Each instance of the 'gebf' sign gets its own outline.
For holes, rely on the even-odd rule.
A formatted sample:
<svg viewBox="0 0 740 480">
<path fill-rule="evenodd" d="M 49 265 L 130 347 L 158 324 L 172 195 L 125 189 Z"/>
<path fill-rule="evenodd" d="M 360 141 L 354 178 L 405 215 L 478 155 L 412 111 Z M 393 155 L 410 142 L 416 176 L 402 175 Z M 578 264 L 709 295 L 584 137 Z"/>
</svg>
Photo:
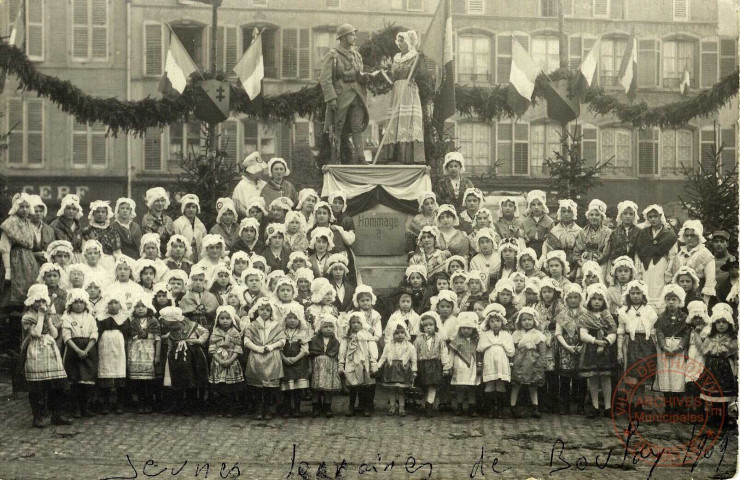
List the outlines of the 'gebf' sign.
<svg viewBox="0 0 740 480">
<path fill-rule="evenodd" d="M 405 253 L 405 236 L 410 216 L 380 204 L 367 211 L 353 216 L 355 227 L 356 241 L 352 248 L 357 255 L 368 256 L 386 256 L 401 255 Z"/>
</svg>

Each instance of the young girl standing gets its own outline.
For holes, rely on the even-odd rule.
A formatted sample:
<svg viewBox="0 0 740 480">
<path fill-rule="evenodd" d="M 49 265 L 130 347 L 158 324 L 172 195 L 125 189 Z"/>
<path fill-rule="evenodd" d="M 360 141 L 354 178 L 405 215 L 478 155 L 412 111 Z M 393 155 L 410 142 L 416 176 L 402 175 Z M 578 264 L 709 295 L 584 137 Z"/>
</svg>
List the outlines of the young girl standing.
<svg viewBox="0 0 740 480">
<path fill-rule="evenodd" d="M 46 396 L 51 409 L 51 425 L 68 425 L 72 423 L 61 415 L 66 391 L 68 389 L 67 378 L 60 353 L 55 340 L 59 334 L 58 329 L 49 313 L 50 300 L 47 287 L 43 285 L 32 285 L 27 292 L 25 303 L 27 309 L 22 319 L 24 337 L 21 346 L 20 369 L 24 374 L 33 416 L 33 427 L 43 428 L 43 407 Z"/>
<path fill-rule="evenodd" d="M 294 272 L 294 281 L 296 282 L 297 290 L 297 295 L 295 300 L 305 309 L 311 304 L 311 285 L 314 279 L 313 271 L 309 268 L 300 268 Z"/>
<path fill-rule="evenodd" d="M 321 227 L 316 227 L 311 233 L 311 239 L 309 245 L 309 249 L 313 251 L 309 256 L 312 270 L 315 278 L 319 278 L 324 277 L 327 272 L 327 263 L 330 253 L 334 246 L 333 239 L 333 234 L 329 228 Z"/>
<path fill-rule="evenodd" d="M 392 342 L 392 335 L 395 330 L 394 323 L 399 322 L 403 323 L 409 331 L 412 343 L 420 333 L 420 317 L 412 308 L 412 295 L 410 289 L 401 289 L 397 295 L 397 308 L 394 312 L 388 319 L 383 335 L 385 344 Z M 378 314 L 378 325 L 380 325 L 380 314 Z"/>
<path fill-rule="evenodd" d="M 186 238 L 181 235 L 173 235 L 167 243 L 167 247 L 165 255 L 165 264 L 168 269 L 173 270 L 183 270 L 188 276 L 193 264 L 189 259 L 192 255 L 192 250 Z"/>
<path fill-rule="evenodd" d="M 560 199 L 558 203 L 557 223 L 550 230 L 543 245 L 543 255 L 555 250 L 561 250 L 565 252 L 568 259 L 572 259 L 572 251 L 575 245 L 576 239 L 582 228 L 575 223 L 577 216 L 577 206 L 576 202 L 570 199 Z"/>
<path fill-rule="evenodd" d="M 582 268 L 583 264 L 588 261 L 595 261 L 602 268 L 601 277 L 605 277 L 605 270 L 608 258 L 608 244 L 611 234 L 611 230 L 606 224 L 606 205 L 602 200 L 594 199 L 589 204 L 586 214 L 589 223 L 579 232 L 573 249 L 571 261 Z"/>
<path fill-rule="evenodd" d="M 516 408 L 519 392 L 522 386 L 528 387 L 532 407 L 531 416 L 535 418 L 541 418 L 538 406 L 538 388 L 545 384 L 545 370 L 546 338 L 539 328 L 539 316 L 534 308 L 524 306 L 518 313 L 516 319 L 516 329 L 512 336 L 515 350 L 512 368 L 512 386 L 510 402 L 512 414 L 515 418 L 521 418 L 523 414 Z"/>
<path fill-rule="evenodd" d="M 606 415 L 611 406 L 612 387 L 611 382 L 611 375 L 616 367 L 616 352 L 614 347 L 617 336 L 617 325 L 608 310 L 607 293 L 603 284 L 595 283 L 586 288 L 586 311 L 580 323 L 580 340 L 584 344 L 579 363 L 579 375 L 586 379 L 592 402 L 592 407 L 587 414 L 587 418 L 595 418 L 599 409 L 599 386 L 601 389 L 605 407 L 602 416 Z"/>
<path fill-rule="evenodd" d="M 656 335 L 655 324 L 658 318 L 654 310 L 647 305 L 647 287 L 643 281 L 633 280 L 626 285 L 621 306 L 618 311 L 617 346 L 617 361 L 623 366 L 622 371 L 627 384 L 635 387 L 633 398 L 640 399 L 644 398 L 645 385 L 637 383 L 640 381 L 638 373 L 649 367 L 647 362 L 651 362 L 656 353 Z M 632 407 L 632 411 L 639 411 L 643 408 L 641 404 L 637 404 Z"/>
<path fill-rule="evenodd" d="M 352 307 L 352 301 L 355 291 L 356 285 L 348 279 L 349 273 L 348 262 L 346 256 L 342 254 L 333 254 L 326 260 L 327 269 L 326 274 L 337 293 L 335 301 L 335 305 L 340 312 L 345 313 L 349 311 Z"/>
<path fill-rule="evenodd" d="M 711 324 L 711 329 L 707 338 L 701 343 L 700 347 L 705 359 L 705 367 L 714 377 L 717 381 L 719 388 L 711 386 L 706 393 L 702 392 L 701 399 L 709 403 L 710 423 L 720 428 L 724 427 L 723 422 L 728 422 L 728 406 L 738 394 L 736 371 L 737 371 L 738 349 L 736 326 L 732 308 L 728 304 L 719 303 L 712 309 Z M 716 406 L 720 408 L 721 414 L 714 414 Z"/>
<path fill-rule="evenodd" d="M 457 410 L 455 414 L 460 415 L 467 413 L 472 416 L 476 416 L 475 403 L 475 387 L 481 383 L 480 364 L 477 353 L 477 346 L 479 341 L 477 314 L 470 312 L 463 312 L 458 316 L 453 335 L 448 343 L 448 348 L 450 353 L 452 376 L 450 383 L 456 395 Z"/>
<path fill-rule="evenodd" d="M 291 253 L 296 252 L 300 252 L 304 253 L 308 250 L 309 244 L 306 234 L 307 230 L 307 225 L 303 215 L 297 211 L 290 211 L 286 214 L 285 221 L 285 245 Z"/>
<path fill-rule="evenodd" d="M 211 389 L 220 396 L 222 413 L 228 417 L 232 417 L 238 403 L 238 393 L 243 389 L 244 377 L 239 359 L 243 353 L 242 342 L 242 335 L 238 328 L 239 320 L 236 312 L 232 306 L 219 306 L 216 312 L 216 321 L 209 340 L 209 351 L 211 359 L 209 382 Z"/>
<path fill-rule="evenodd" d="M 465 209 L 460 214 L 460 230 L 469 235 L 473 231 L 475 218 L 478 211 L 481 205 L 484 200 L 484 196 L 481 190 L 476 188 L 467 188 L 463 195 L 463 205 Z"/>
<path fill-rule="evenodd" d="M 169 375 L 165 375 L 164 386 L 171 386 L 174 391 L 179 410 L 186 416 L 192 415 L 198 396 L 198 389 L 205 389 L 208 384 L 208 366 L 203 347 L 208 341 L 209 333 L 204 327 L 186 318 L 179 307 L 166 307 L 160 311 L 160 321 L 163 327 L 169 330 L 168 339 L 167 371 Z"/>
<path fill-rule="evenodd" d="M 123 413 L 123 401 L 125 385 L 127 364 L 126 343 L 130 334 L 130 327 L 129 312 L 125 309 L 126 297 L 113 289 L 106 291 L 104 303 L 106 307 L 106 313 L 100 316 L 97 321 L 98 341 L 97 345 L 98 353 L 98 378 L 97 383 L 103 402 L 100 414 L 107 415 L 111 410 L 111 391 L 115 388 L 117 397 L 115 409 L 117 414 Z"/>
<path fill-rule="evenodd" d="M 544 357 L 545 369 L 545 386 L 541 388 L 539 394 L 543 401 L 543 408 L 548 412 L 559 413 L 558 394 L 558 378 L 556 364 L 556 346 L 557 342 L 555 333 L 556 327 L 556 319 L 563 307 L 563 303 L 560 297 L 562 290 L 551 278 L 547 277 L 540 281 L 539 298 L 535 308 L 539 316 L 540 323 L 539 327 L 546 339 L 546 352 Z"/>
<path fill-rule="evenodd" d="M 98 368 L 98 353 L 96 347 L 98 336 L 98 331 L 95 319 L 90 310 L 87 292 L 81 289 L 73 289 L 68 292 L 66 303 L 65 312 L 62 318 L 62 338 L 66 347 L 64 357 L 64 368 L 72 386 L 73 394 L 77 401 L 77 408 L 74 415 L 76 418 L 94 416 L 89 404 L 97 378 Z"/>
<path fill-rule="evenodd" d="M 371 286 L 367 285 L 360 285 L 354 292 L 352 298 L 352 303 L 359 313 L 363 316 L 364 326 L 364 330 L 372 337 L 373 341 L 377 343 L 383 334 L 381 316 L 379 312 L 374 309 L 377 299 Z"/>
<path fill-rule="evenodd" d="M 543 263 L 546 271 L 549 276 L 553 281 L 561 290 L 570 283 L 568 276 L 570 273 L 570 266 L 567 260 L 566 252 L 562 250 L 552 250 L 545 254 Z"/>
<path fill-rule="evenodd" d="M 672 283 L 677 285 L 683 289 L 685 293 L 684 302 L 682 309 L 685 313 L 688 313 L 687 305 L 691 302 L 697 300 L 703 301 L 703 297 L 700 291 L 700 280 L 694 270 L 688 266 L 681 266 L 675 273 L 672 280 Z"/>
<path fill-rule="evenodd" d="M 635 224 L 638 219 L 638 206 L 632 201 L 626 200 L 618 204 L 616 220 L 617 226 L 612 232 L 609 239 L 607 271 L 610 271 L 612 266 L 617 259 L 623 256 L 630 258 L 634 258 L 637 239 L 641 230 Z"/>
<path fill-rule="evenodd" d="M 627 285 L 634 280 L 636 280 L 636 269 L 634 263 L 630 257 L 622 256 L 615 259 L 611 264 L 610 272 L 611 276 L 611 281 L 607 291 L 609 306 L 610 304 L 610 312 L 615 318 L 618 318 L 618 311 L 623 305 L 623 299 L 627 293 Z"/>
<path fill-rule="evenodd" d="M 518 310 L 513 302 L 515 291 L 515 287 L 512 281 L 508 279 L 504 279 L 497 282 L 489 298 L 492 303 L 496 303 L 504 307 L 506 313 L 505 317 L 506 321 L 503 328 L 511 333 L 515 330 L 515 318 Z"/>
<path fill-rule="evenodd" d="M 501 263 L 501 257 L 495 250 L 498 246 L 498 237 L 492 228 L 482 228 L 476 234 L 475 239 L 478 253 L 471 259 L 470 264 L 471 270 L 479 270 L 483 275 L 483 290 L 489 293 L 496 279 L 496 272 L 500 269 Z"/>
<path fill-rule="evenodd" d="M 208 332 L 213 327 L 215 316 L 215 312 L 219 305 L 219 302 L 215 295 L 210 292 L 206 289 L 207 279 L 205 270 L 195 265 L 191 271 L 189 278 L 188 290 L 179 302 L 179 306 L 184 314 L 190 319 L 203 326 Z"/>
<path fill-rule="evenodd" d="M 581 305 L 583 294 L 581 287 L 577 284 L 571 283 L 565 287 L 563 294 L 565 301 L 565 307 L 556 317 L 556 324 L 555 337 L 558 341 L 557 350 L 557 362 L 559 401 L 559 410 L 561 414 L 571 414 L 571 403 L 576 404 L 576 412 L 582 413 L 583 403 L 585 395 L 585 385 L 578 375 L 578 366 L 582 344 L 579 333 L 579 326 L 582 319 L 587 313 Z"/>
<path fill-rule="evenodd" d="M 283 393 L 283 417 L 292 416 L 298 419 L 301 415 L 300 409 L 303 394 L 309 387 L 310 368 L 308 343 L 311 339 L 311 329 L 303 317 L 304 315 L 303 309 L 291 306 L 284 316 L 283 326 L 285 333 L 286 341 L 280 353 L 283 363 L 283 377 L 281 381 L 281 389 Z"/>
<path fill-rule="evenodd" d="M 158 375 L 159 366 L 162 361 L 162 331 L 160 323 L 155 315 L 155 309 L 150 295 L 142 295 L 133 299 L 133 307 L 130 314 L 130 338 L 128 342 L 128 376 L 132 389 L 132 393 L 136 394 L 138 401 L 138 412 L 146 414 L 152 413 L 155 394 L 159 393 L 155 387 L 155 379 Z M 169 307 L 163 307 L 160 312 Z"/>
<path fill-rule="evenodd" d="M 339 361 L 339 374 L 344 380 L 349 390 L 349 408 L 346 416 L 352 417 L 359 411 L 368 418 L 371 414 L 371 388 L 375 386 L 374 376 L 377 369 L 378 352 L 375 338 L 367 331 L 367 326 L 361 313 L 356 312 L 350 315 L 346 331 L 340 338 Z M 359 399 L 358 409 L 355 406 L 355 402 Z"/>
<path fill-rule="evenodd" d="M 91 202 L 88 218 L 89 224 L 80 230 L 79 235 L 80 244 L 91 239 L 99 241 L 103 248 L 102 256 L 100 262 L 102 266 L 109 270 L 113 267 L 115 260 L 121 253 L 121 244 L 117 229 L 111 223 L 114 214 L 109 201 L 98 201 Z"/>
<path fill-rule="evenodd" d="M 198 217 L 201 211 L 199 198 L 193 194 L 187 194 L 182 196 L 180 203 L 182 215 L 173 222 L 174 233 L 185 237 L 191 247 L 192 257 L 188 258 L 193 262 L 198 262 L 202 243 L 204 236 L 208 233 L 206 227 Z"/>
<path fill-rule="evenodd" d="M 106 267 L 100 264 L 100 260 L 103 250 L 102 246 L 97 240 L 91 239 L 84 242 L 81 252 L 84 258 L 85 276 L 97 276 L 97 277 L 105 280 L 105 285 L 106 285 L 114 280 L 114 268 Z"/>
<path fill-rule="evenodd" d="M 129 257 L 122 255 L 116 260 L 115 273 L 115 280 L 108 286 L 123 295 L 127 303 L 123 306 L 126 311 L 132 308 L 131 298 L 144 294 L 143 288 L 137 283 L 133 281 L 133 274 L 135 267 L 135 261 Z"/>
<path fill-rule="evenodd" d="M 331 405 L 333 393 L 341 391 L 341 381 L 339 375 L 339 360 L 338 360 L 340 345 L 336 337 L 338 329 L 338 323 L 336 318 L 330 315 L 322 315 L 315 321 L 316 333 L 310 341 L 308 347 L 312 366 L 311 389 L 313 393 L 313 406 L 312 413 L 314 418 L 323 413 L 328 419 L 333 416 Z"/>
<path fill-rule="evenodd" d="M 488 306 L 483 312 L 484 323 L 481 329 L 477 350 L 483 355 L 482 364 L 483 362 L 482 380 L 485 385 L 484 398 L 485 402 L 484 411 L 490 414 L 494 418 L 503 418 L 504 405 L 509 403 L 506 397 L 506 388 L 511 379 L 510 357 L 514 357 L 515 349 L 511 334 L 503 328 L 506 318 L 506 311 L 502 306 L 494 303 Z"/>
<path fill-rule="evenodd" d="M 393 335 L 393 340 L 390 344 L 386 345 L 378 362 L 377 367 L 382 376 L 384 386 L 390 390 L 389 409 L 389 415 L 394 415 L 405 416 L 405 391 L 412 387 L 417 371 L 417 359 L 416 350 L 413 345 L 409 342 L 410 336 L 408 331 L 403 324 L 397 322 Z"/>
<path fill-rule="evenodd" d="M 311 289 L 311 304 L 306 309 L 306 319 L 314 332 L 319 332 L 318 319 L 322 316 L 329 316 L 336 317 L 340 314 L 334 303 L 336 296 L 336 291 L 326 278 L 317 278 L 312 282 Z"/>
<path fill-rule="evenodd" d="M 447 346 L 441 334 L 442 321 L 436 312 L 426 312 L 421 317 L 421 332 L 414 342 L 414 346 L 416 350 L 418 375 L 416 385 L 425 392 L 425 400 L 424 413 L 426 417 L 432 417 L 433 409 L 436 398 L 437 389 L 441 387 L 443 380 L 443 376 L 448 376 L 451 368 Z"/>
<path fill-rule="evenodd" d="M 680 400 L 685 390 L 685 356 L 688 352 L 691 330 L 686 321 L 686 313 L 680 310 L 684 306 L 685 292 L 678 285 L 668 284 L 663 288 L 663 300 L 666 308 L 659 316 L 655 324 L 656 339 L 658 348 L 657 369 L 653 390 L 663 392 L 665 400 L 665 413 L 671 415 L 681 413 L 681 407 L 686 404 Z"/>
<path fill-rule="evenodd" d="M 244 345 L 250 350 L 245 371 L 246 384 L 256 388 L 258 397 L 258 410 L 256 418 L 268 420 L 272 418 L 272 406 L 275 401 L 275 393 L 280 386 L 280 381 L 284 374 L 282 358 L 280 351 L 286 342 L 285 332 L 275 317 L 276 308 L 271 300 L 263 297 L 258 299 L 250 311 L 251 322 L 244 335 Z"/>
</svg>

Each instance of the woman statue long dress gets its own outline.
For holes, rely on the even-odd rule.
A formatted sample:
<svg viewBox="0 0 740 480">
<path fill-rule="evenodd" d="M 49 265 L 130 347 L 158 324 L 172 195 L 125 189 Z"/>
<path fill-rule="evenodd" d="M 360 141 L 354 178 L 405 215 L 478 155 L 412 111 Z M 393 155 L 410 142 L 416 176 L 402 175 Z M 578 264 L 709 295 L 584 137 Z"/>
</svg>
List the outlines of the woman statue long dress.
<svg viewBox="0 0 740 480">
<path fill-rule="evenodd" d="M 387 131 L 384 156 L 388 161 L 406 164 L 425 164 L 424 141 L 423 112 L 419 92 L 420 88 L 432 89 L 431 81 L 425 57 L 417 52 L 418 36 L 414 30 L 397 33 L 396 42 L 401 52 L 395 55 L 389 74 L 394 83 L 392 89 L 390 118 L 386 127 Z M 409 74 L 413 68 L 414 72 L 409 81 Z"/>
</svg>

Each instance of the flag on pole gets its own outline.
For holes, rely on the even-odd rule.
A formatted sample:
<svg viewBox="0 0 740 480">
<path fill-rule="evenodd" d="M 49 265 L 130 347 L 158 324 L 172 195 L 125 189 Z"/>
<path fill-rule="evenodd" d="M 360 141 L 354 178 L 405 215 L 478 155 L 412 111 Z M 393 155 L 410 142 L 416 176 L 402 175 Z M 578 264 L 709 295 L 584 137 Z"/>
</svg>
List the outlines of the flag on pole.
<svg viewBox="0 0 740 480">
<path fill-rule="evenodd" d="M 507 90 L 507 100 L 509 105 L 516 114 L 520 116 L 529 108 L 534 90 L 537 77 L 541 71 L 541 67 L 533 60 L 529 54 L 512 34 L 512 53 L 511 66 L 509 80 L 510 84 Z"/>
<path fill-rule="evenodd" d="M 20 0 L 14 23 L 8 41 L 9 45 L 15 46 L 21 50 L 25 50 L 26 29 L 25 20 L 26 19 L 25 12 L 25 0 Z M 6 82 L 7 72 L 6 68 L 0 68 L 0 93 L 2 93 Z"/>
<path fill-rule="evenodd" d="M 619 84 L 623 86 L 625 92 L 630 99 L 634 99 L 636 95 L 637 83 L 637 41 L 633 31 L 632 37 L 627 45 L 620 69 L 619 76 Z"/>
<path fill-rule="evenodd" d="M 241 58 L 233 68 L 250 99 L 253 100 L 260 94 L 261 90 L 262 81 L 264 77 L 264 68 L 261 33 L 255 28 L 253 32 L 253 41 Z"/>
<path fill-rule="evenodd" d="M 574 97 L 583 97 L 586 89 L 592 85 L 599 59 L 600 52 L 600 48 L 599 46 L 601 38 L 598 38 L 587 55 L 583 60 L 580 66 L 573 93 Z"/>
<path fill-rule="evenodd" d="M 170 28 L 170 41 L 165 64 L 165 71 L 159 86 L 159 91 L 166 94 L 176 90 L 181 95 L 187 84 L 188 79 L 192 73 L 198 71 L 196 66 L 179 40 L 176 34 Z"/>
<path fill-rule="evenodd" d="M 687 68 L 685 68 L 683 72 L 682 77 L 680 84 L 680 90 L 682 95 L 686 95 L 687 94 L 689 90 L 691 85 L 690 82 L 690 74 Z"/>
<path fill-rule="evenodd" d="M 441 0 L 438 4 L 436 11 L 424 36 L 424 42 L 421 48 L 422 52 L 439 67 L 440 71 L 435 83 L 435 95 L 433 116 L 435 120 L 442 123 L 456 112 L 455 88 L 454 81 L 454 57 L 452 39 L 453 35 L 450 0 Z"/>
</svg>

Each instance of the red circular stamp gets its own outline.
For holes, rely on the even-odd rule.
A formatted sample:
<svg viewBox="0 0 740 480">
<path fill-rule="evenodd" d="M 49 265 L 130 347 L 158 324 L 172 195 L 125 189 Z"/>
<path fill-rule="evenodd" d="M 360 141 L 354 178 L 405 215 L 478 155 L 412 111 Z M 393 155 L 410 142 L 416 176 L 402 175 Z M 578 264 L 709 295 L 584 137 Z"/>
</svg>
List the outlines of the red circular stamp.
<svg viewBox="0 0 740 480">
<path fill-rule="evenodd" d="M 658 456 L 660 466 L 680 467 L 694 463 L 698 457 L 713 449 L 721 434 L 721 428 L 715 425 L 724 425 L 726 410 L 718 409 L 705 399 L 722 397 L 721 388 L 716 378 L 702 363 L 681 355 L 658 355 L 649 356 L 627 367 L 613 392 L 612 403 L 612 423 L 614 431 L 627 452 L 636 458 L 653 459 Z"/>
</svg>

